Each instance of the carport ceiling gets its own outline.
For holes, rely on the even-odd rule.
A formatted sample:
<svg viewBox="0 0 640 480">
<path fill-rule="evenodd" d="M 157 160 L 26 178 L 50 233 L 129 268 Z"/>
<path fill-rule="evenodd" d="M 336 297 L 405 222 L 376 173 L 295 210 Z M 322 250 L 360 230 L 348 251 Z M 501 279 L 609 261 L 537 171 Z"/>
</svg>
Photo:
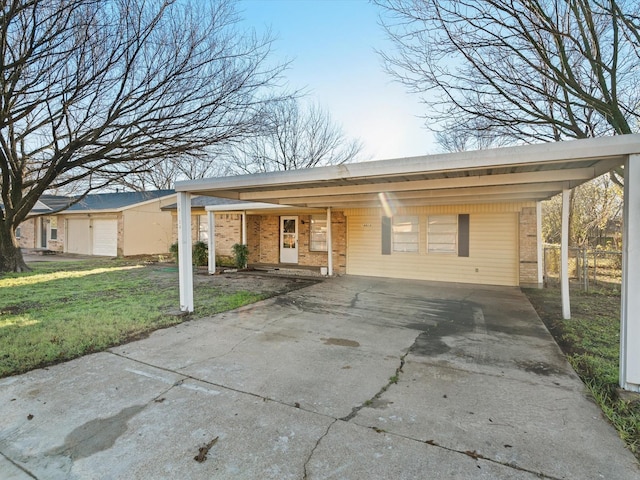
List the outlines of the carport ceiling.
<svg viewBox="0 0 640 480">
<path fill-rule="evenodd" d="M 416 205 L 459 204 L 517 201 L 538 201 L 548 199 L 567 188 L 572 188 L 623 164 L 628 155 L 640 152 L 640 135 L 620 136 L 477 151 L 414 157 L 290 171 L 205 179 L 176 183 L 176 190 L 191 193 L 239 200 L 306 207 L 377 207 L 383 201 L 395 200 L 407 206 Z"/>
</svg>

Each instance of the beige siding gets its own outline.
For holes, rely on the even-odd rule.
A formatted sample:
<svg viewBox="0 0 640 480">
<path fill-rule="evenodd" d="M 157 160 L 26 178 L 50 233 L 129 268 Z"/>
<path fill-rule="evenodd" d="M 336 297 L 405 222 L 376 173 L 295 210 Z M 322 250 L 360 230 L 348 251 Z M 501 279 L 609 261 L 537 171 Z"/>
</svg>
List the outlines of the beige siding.
<svg viewBox="0 0 640 480">
<path fill-rule="evenodd" d="M 366 210 L 367 215 L 352 215 L 363 212 L 354 210 L 347 212 L 352 214 L 347 217 L 347 274 L 365 275 L 453 282 L 518 286 L 518 216 L 517 212 L 523 205 L 501 205 L 499 209 L 492 205 L 483 209 L 480 205 L 462 209 L 458 207 L 420 207 L 402 210 L 395 213 L 403 215 L 418 215 L 420 222 L 420 244 L 419 253 L 393 253 L 389 255 L 381 255 L 381 212 Z M 470 213 L 470 257 L 461 257 L 451 254 L 427 253 L 427 215 L 432 214 L 452 214 Z"/>
<path fill-rule="evenodd" d="M 146 203 L 136 207 L 124 210 L 122 214 L 122 226 L 119 233 L 119 248 L 118 254 L 126 256 L 150 254 L 162 254 L 167 253 L 172 242 L 173 219 L 170 211 L 161 211 L 161 207 L 175 203 L 175 195 L 170 197 Z"/>
<path fill-rule="evenodd" d="M 66 252 L 77 254 L 91 254 L 90 222 L 90 218 L 70 218 L 66 220 Z"/>
</svg>

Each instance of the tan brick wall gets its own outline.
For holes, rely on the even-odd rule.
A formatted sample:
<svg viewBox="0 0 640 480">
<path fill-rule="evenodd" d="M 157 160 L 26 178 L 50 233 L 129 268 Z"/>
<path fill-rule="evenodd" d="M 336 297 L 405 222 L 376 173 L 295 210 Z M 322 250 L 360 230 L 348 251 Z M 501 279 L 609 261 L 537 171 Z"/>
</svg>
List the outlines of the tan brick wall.
<svg viewBox="0 0 640 480">
<path fill-rule="evenodd" d="M 18 243 L 21 248 L 27 249 L 31 249 L 35 248 L 36 242 L 36 225 L 37 219 L 31 218 L 26 220 L 20 224 L 20 238 L 18 239 Z"/>
<path fill-rule="evenodd" d="M 247 243 L 249 252 L 248 263 L 253 264 L 258 263 L 275 264 L 279 263 L 280 247 L 280 236 L 279 231 L 280 217 L 276 215 L 247 215 Z M 225 213 L 217 213 L 215 217 L 216 229 L 216 255 L 233 257 L 233 245 L 241 242 L 242 236 L 241 214 Z M 332 232 L 334 273 L 342 274 L 346 272 L 346 218 L 342 212 L 332 212 Z M 299 264 L 306 266 L 327 266 L 327 252 L 313 252 L 309 250 L 310 215 L 299 215 Z M 194 211 L 192 217 L 192 237 L 195 242 L 198 237 L 198 216 L 205 213 Z M 173 226 L 173 242 L 177 242 L 177 217 L 174 211 Z"/>
<path fill-rule="evenodd" d="M 249 215 L 247 221 L 247 242 L 249 250 L 248 263 L 260 263 L 275 264 L 279 263 L 280 247 L 280 217 L 273 215 Z M 309 250 L 310 223 L 311 215 L 298 215 L 299 240 L 298 263 L 303 266 L 327 266 L 327 253 Z M 334 273 L 341 274 L 346 273 L 346 218 L 342 212 L 332 212 L 332 237 Z"/>
<path fill-rule="evenodd" d="M 537 285 L 538 279 L 537 252 L 537 211 L 535 207 L 525 207 L 521 209 L 519 216 L 519 284 L 522 286 L 533 285 Z"/>
<path fill-rule="evenodd" d="M 42 248 L 40 242 L 40 234 L 41 222 L 44 221 L 47 223 L 47 244 L 46 248 L 49 250 L 62 252 L 64 248 L 65 230 L 64 220 L 59 216 L 47 216 L 43 217 L 36 217 L 28 219 L 20 224 L 21 235 L 18 241 L 20 247 L 27 249 Z M 57 240 L 51 240 L 51 229 L 53 218 L 57 218 Z"/>
<path fill-rule="evenodd" d="M 66 232 L 64 219 L 58 215 L 55 221 L 57 225 L 57 239 L 52 241 L 51 236 L 51 228 L 53 220 L 53 217 L 48 217 L 49 225 L 47 235 L 47 248 L 52 251 L 63 252 L 64 248 L 65 240 L 65 232 Z"/>
<path fill-rule="evenodd" d="M 232 246 L 237 243 L 240 243 L 242 239 L 242 231 L 241 215 L 233 213 L 215 213 L 215 242 L 216 256 L 233 256 L 233 251 Z M 193 242 L 198 241 L 200 215 L 206 216 L 206 211 L 201 211 L 193 210 L 191 220 L 191 231 Z M 177 242 L 178 235 L 177 224 L 177 212 L 172 212 L 173 218 L 172 243 Z"/>
<path fill-rule="evenodd" d="M 224 213 L 222 214 L 215 214 L 215 243 L 216 255 L 229 256 L 233 256 L 233 245 L 242 242 L 242 220 L 240 214 Z"/>
<path fill-rule="evenodd" d="M 249 251 L 248 263 L 267 263 L 274 264 L 279 263 L 279 216 L 257 215 L 247 215 L 247 243 Z"/>
</svg>

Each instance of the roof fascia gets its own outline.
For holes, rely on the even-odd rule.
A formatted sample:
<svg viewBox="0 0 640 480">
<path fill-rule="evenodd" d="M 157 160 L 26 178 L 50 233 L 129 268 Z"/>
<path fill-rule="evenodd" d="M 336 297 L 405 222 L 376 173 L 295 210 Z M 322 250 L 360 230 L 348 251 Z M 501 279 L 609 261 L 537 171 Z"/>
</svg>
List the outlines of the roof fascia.
<svg viewBox="0 0 640 480">
<path fill-rule="evenodd" d="M 629 154 L 640 153 L 640 134 L 624 135 L 511 147 L 384 160 L 305 169 L 193 180 L 176 182 L 174 190 L 186 192 L 203 192 L 208 190 L 229 189 L 256 186 L 272 186 L 360 178 L 391 177 L 419 173 L 440 172 L 510 166 L 519 166 L 531 164 L 576 161 L 588 159 L 616 159 L 621 165 Z"/>
</svg>

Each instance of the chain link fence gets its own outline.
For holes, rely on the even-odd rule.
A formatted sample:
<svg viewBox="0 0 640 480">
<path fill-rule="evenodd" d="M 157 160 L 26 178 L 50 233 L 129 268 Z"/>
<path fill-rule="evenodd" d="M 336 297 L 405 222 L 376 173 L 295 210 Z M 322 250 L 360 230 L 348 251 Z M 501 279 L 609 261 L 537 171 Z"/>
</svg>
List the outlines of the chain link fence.
<svg viewBox="0 0 640 480">
<path fill-rule="evenodd" d="M 569 280 L 578 285 L 587 292 L 590 287 L 606 287 L 620 290 L 622 271 L 622 252 L 618 251 L 599 249 L 591 249 L 576 247 L 569 247 Z M 559 283 L 560 251 L 560 245 L 544 244 L 544 250 L 543 263 L 545 283 Z"/>
</svg>

